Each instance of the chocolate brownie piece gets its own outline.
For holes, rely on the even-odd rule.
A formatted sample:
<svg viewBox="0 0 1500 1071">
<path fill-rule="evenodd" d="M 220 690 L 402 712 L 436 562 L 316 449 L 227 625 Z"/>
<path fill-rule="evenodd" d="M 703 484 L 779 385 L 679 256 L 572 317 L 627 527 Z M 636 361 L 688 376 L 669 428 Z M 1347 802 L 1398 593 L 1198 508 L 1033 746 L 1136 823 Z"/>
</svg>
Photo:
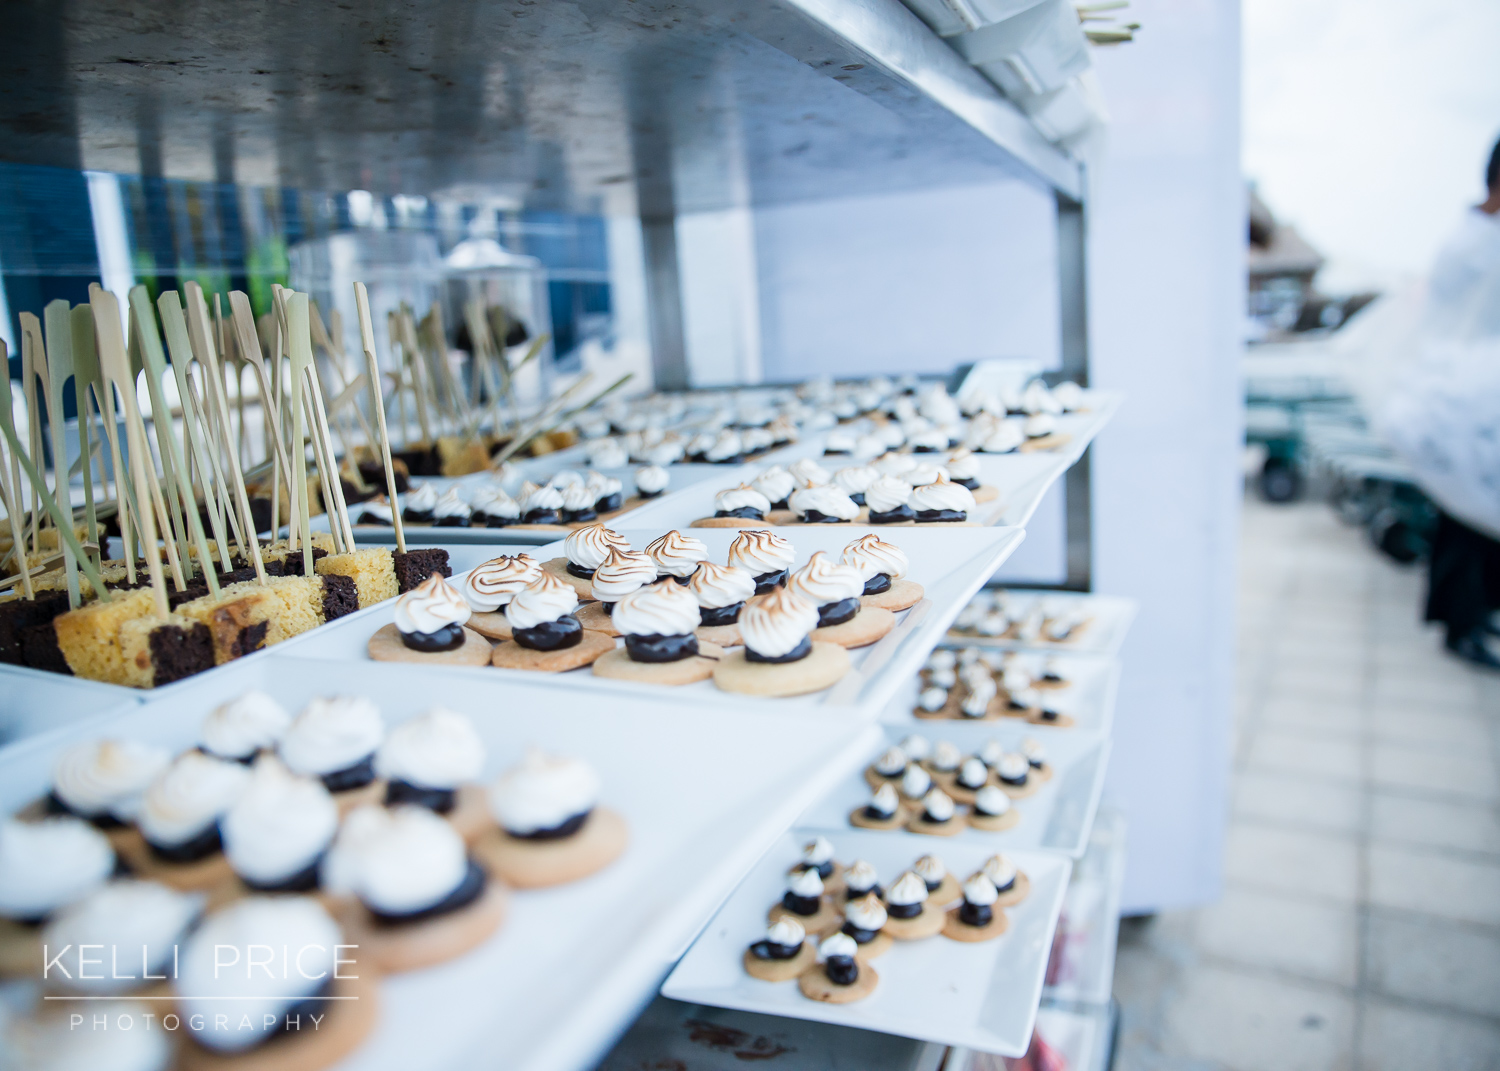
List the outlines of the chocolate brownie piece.
<svg viewBox="0 0 1500 1071">
<path fill-rule="evenodd" d="M 174 610 L 183 604 L 202 597 L 208 594 L 207 584 L 191 583 L 181 591 L 169 590 L 167 598 L 169 607 Z"/>
<path fill-rule="evenodd" d="M 448 552 L 441 548 L 410 549 L 407 553 L 393 552 L 393 559 L 399 592 L 404 593 L 416 587 L 435 573 L 447 578 L 452 576 L 452 570 L 448 563 Z"/>
<path fill-rule="evenodd" d="M 326 621 L 331 621 L 351 613 L 359 608 L 359 596 L 357 586 L 353 578 L 338 574 L 323 574 L 323 615 Z"/>
<path fill-rule="evenodd" d="M 283 566 L 281 575 L 294 576 L 303 576 L 304 556 L 300 547 L 298 550 L 288 553 L 283 563 L 278 563 Z M 312 557 L 315 568 L 318 560 L 326 556 L 328 552 L 318 547 L 312 547 Z"/>
<path fill-rule="evenodd" d="M 74 675 L 59 646 L 54 619 L 22 629 L 22 649 L 24 664 L 32 668 L 68 675 Z"/>
<path fill-rule="evenodd" d="M 68 594 L 64 591 L 39 592 L 34 599 L 17 598 L 0 604 L 0 662 L 19 665 L 26 664 L 24 659 L 22 634 L 25 629 L 51 621 L 69 609 Z"/>
<path fill-rule="evenodd" d="M 149 639 L 154 682 L 158 686 L 180 680 L 213 667 L 215 663 L 211 634 L 207 626 L 199 622 L 194 622 L 188 627 L 164 623 L 152 630 Z"/>
</svg>

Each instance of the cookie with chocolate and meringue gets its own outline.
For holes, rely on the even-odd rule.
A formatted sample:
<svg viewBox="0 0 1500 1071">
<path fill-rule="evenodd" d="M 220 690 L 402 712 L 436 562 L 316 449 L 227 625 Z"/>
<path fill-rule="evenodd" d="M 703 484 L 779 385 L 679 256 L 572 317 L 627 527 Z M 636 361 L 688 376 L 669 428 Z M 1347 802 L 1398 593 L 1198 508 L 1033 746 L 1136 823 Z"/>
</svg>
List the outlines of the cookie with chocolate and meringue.
<svg viewBox="0 0 1500 1071">
<path fill-rule="evenodd" d="M 418 969 L 457 958 L 489 938 L 499 928 L 507 909 L 504 889 L 468 851 L 460 834 L 439 816 L 422 806 L 402 805 L 389 808 L 366 806 L 349 813 L 321 867 L 323 885 L 331 896 L 348 898 L 338 912 L 349 940 L 373 966 L 386 973 Z"/>
<path fill-rule="evenodd" d="M 629 839 L 626 822 L 618 813 L 599 804 L 601 784 L 595 771 L 583 760 L 549 755 L 532 749 L 519 764 L 506 771 L 488 791 L 489 807 L 497 827 L 474 844 L 475 854 L 508 883 L 519 888 L 536 888 L 576 881 L 606 867 L 624 852 Z"/>
<path fill-rule="evenodd" d="M 905 578 L 910 563 L 905 553 L 898 545 L 884 541 L 876 534 L 870 533 L 856 539 L 843 548 L 841 562 L 856 569 L 864 580 L 861 603 L 868 608 L 880 608 L 895 612 L 911 608 L 926 595 L 922 585 Z"/>
<path fill-rule="evenodd" d="M 826 837 L 818 835 L 803 845 L 801 858 L 789 869 L 788 873 L 809 869 L 816 870 L 824 883 L 825 891 L 834 896 L 843 892 L 843 878 L 844 866 L 834 859 L 834 846 Z"/>
<path fill-rule="evenodd" d="M 7 818 L 0 822 L 0 976 L 29 976 L 42 961 L 41 927 L 47 920 L 102 886 L 116 870 L 116 854 L 105 834 L 80 817 L 58 816 L 30 822 Z"/>
<path fill-rule="evenodd" d="M 183 1023 L 215 1024 L 213 1028 L 183 1030 L 174 1066 L 193 1071 L 234 1067 L 243 1071 L 313 1071 L 336 1064 L 362 1044 L 377 1022 L 376 971 L 361 949 L 351 949 L 338 924 L 313 897 L 255 896 L 236 901 L 210 914 L 182 946 L 172 983 Z M 247 950 L 252 947 L 299 950 L 292 969 L 232 970 L 224 967 L 225 949 Z"/>
<path fill-rule="evenodd" d="M 471 526 L 491 528 L 500 528 L 519 523 L 521 513 L 519 504 L 498 485 L 481 489 L 473 495 Z"/>
<path fill-rule="evenodd" d="M 656 464 L 649 464 L 636 471 L 634 478 L 637 499 L 644 501 L 659 497 L 670 484 L 670 475 L 666 469 Z"/>
<path fill-rule="evenodd" d="M 962 900 L 950 910 L 942 932 L 945 937 L 967 943 L 975 943 L 994 939 L 1008 930 L 1008 918 L 999 905 L 999 893 L 987 874 L 981 870 L 969 878 L 962 886 Z"/>
<path fill-rule="evenodd" d="M 1020 813 L 1013 805 L 1009 796 L 992 782 L 979 789 L 974 795 L 967 818 L 968 824 L 973 828 L 989 832 L 998 832 L 1013 828 L 1020 820 Z"/>
<path fill-rule="evenodd" d="M 968 756 L 960 765 L 947 789 L 956 801 L 966 804 L 972 804 L 977 793 L 987 786 L 991 786 L 991 775 L 988 766 L 976 756 Z"/>
<path fill-rule="evenodd" d="M 934 936 L 941 932 L 945 921 L 945 912 L 930 902 L 930 892 L 923 878 L 909 869 L 887 888 L 885 898 L 888 919 L 884 929 L 898 940 L 919 940 Z"/>
<path fill-rule="evenodd" d="M 791 523 L 810 524 L 847 523 L 859 520 L 860 508 L 843 490 L 827 484 L 819 484 L 800 487 L 789 496 L 789 507 L 797 519 Z"/>
<path fill-rule="evenodd" d="M 630 593 L 617 603 L 611 617 L 612 625 L 624 639 L 624 646 L 607 652 L 593 663 L 593 673 L 601 677 L 675 686 L 708 679 L 722 650 L 712 643 L 700 642 L 696 634 L 700 616 L 697 600 L 692 592 L 670 579 L 664 579 Z"/>
<path fill-rule="evenodd" d="M 1025 757 L 1030 767 L 1029 779 L 1038 782 L 1045 782 L 1051 778 L 1054 770 L 1048 760 L 1045 746 L 1034 738 L 1028 737 L 1022 739 L 1019 745 L 1019 753 Z"/>
<path fill-rule="evenodd" d="M 747 973 L 760 980 L 771 982 L 792 981 L 816 963 L 816 944 L 806 939 L 806 929 L 794 916 L 784 915 L 769 924 L 764 938 L 753 943 L 746 949 L 743 961 Z"/>
<path fill-rule="evenodd" d="M 385 727 L 379 711 L 368 698 L 354 696 L 315 697 L 295 719 L 278 746 L 278 755 L 287 768 L 296 773 L 319 778 L 343 810 L 380 799 L 385 787 L 377 778 L 374 765 L 375 755 L 385 736 Z"/>
<path fill-rule="evenodd" d="M 851 811 L 849 818 L 851 825 L 861 828 L 889 831 L 902 828 L 906 820 L 906 813 L 903 809 L 897 791 L 889 782 L 872 789 L 871 800 Z"/>
<path fill-rule="evenodd" d="M 1039 791 L 1044 778 L 1035 775 L 1026 756 L 1019 753 L 1009 753 L 1002 756 L 993 768 L 999 787 L 1013 799 L 1029 797 Z"/>
<path fill-rule="evenodd" d="M 873 959 L 888 951 L 894 942 L 893 936 L 883 930 L 888 920 L 888 913 L 878 894 L 872 891 L 862 896 L 847 899 L 844 905 L 844 922 L 840 932 L 852 938 L 857 946 L 857 956 L 863 960 Z"/>
<path fill-rule="evenodd" d="M 941 788 L 933 787 L 926 795 L 905 826 L 910 832 L 936 836 L 953 836 L 963 831 L 964 821 L 957 811 L 953 799 Z"/>
<path fill-rule="evenodd" d="M 720 565 L 706 561 L 701 564 L 688 583 L 687 590 L 692 593 L 699 607 L 699 625 L 697 634 L 700 639 L 723 646 L 739 646 L 743 641 L 736 623 L 746 601 L 754 596 L 756 587 L 755 578 L 745 569 L 736 565 Z"/>
<path fill-rule="evenodd" d="M 785 510 L 789 509 L 788 498 L 797 487 L 797 479 L 781 465 L 773 465 L 752 480 L 750 486 L 766 498 L 771 510 Z"/>
<path fill-rule="evenodd" d="M 916 524 L 920 526 L 953 525 L 974 526 L 978 523 L 971 519 L 970 514 L 977 508 L 974 496 L 967 488 L 950 480 L 944 472 L 938 471 L 932 481 L 914 487 L 909 502 L 916 515 Z"/>
<path fill-rule="evenodd" d="M 490 662 L 497 667 L 548 672 L 561 672 L 586 666 L 614 648 L 613 640 L 603 634 L 584 629 L 572 612 L 578 607 L 578 596 L 573 587 L 544 569 L 533 582 L 513 597 L 505 610 L 513 638 L 494 647 Z"/>
<path fill-rule="evenodd" d="M 564 541 L 564 555 L 544 562 L 541 569 L 573 587 L 581 601 L 592 599 L 592 578 L 596 570 L 605 561 L 612 549 L 630 550 L 628 541 L 602 523 L 593 523 L 571 532 Z"/>
<path fill-rule="evenodd" d="M 393 621 L 377 630 L 368 642 L 367 651 L 371 659 L 390 662 L 409 662 L 475 666 L 484 665 L 489 659 L 490 645 L 483 635 L 466 626 L 474 613 L 465 597 L 443 577 L 435 574 L 398 598 L 393 609 Z"/>
<path fill-rule="evenodd" d="M 707 546 L 699 540 L 674 529 L 667 532 L 647 545 L 644 552 L 657 564 L 658 578 L 670 577 L 677 583 L 685 585 L 701 563 L 708 558 Z"/>
<path fill-rule="evenodd" d="M 816 966 L 799 976 L 799 987 L 804 996 L 821 1002 L 840 1004 L 856 1002 L 870 996 L 878 984 L 878 976 L 872 966 L 861 957 L 859 946 L 855 939 L 842 932 L 828 935 L 819 945 Z"/>
<path fill-rule="evenodd" d="M 468 842 L 476 839 L 491 827 L 483 789 L 477 782 L 485 757 L 485 748 L 471 720 L 464 715 L 435 706 L 393 727 L 375 755 L 376 773 L 386 781 L 385 805 L 409 804 L 423 806 L 447 819 Z"/>
<path fill-rule="evenodd" d="M 897 473 L 884 472 L 866 488 L 865 495 L 868 523 L 875 525 L 911 525 L 917 516 L 909 503 L 913 489 L 911 484 Z"/>
<path fill-rule="evenodd" d="M 241 763 L 219 759 L 195 750 L 181 754 L 146 790 L 136 821 L 140 839 L 122 841 L 117 850 L 134 872 L 184 890 L 207 890 L 223 883 L 231 872 L 224 855 L 219 821 L 247 788 L 251 777 L 250 769 Z"/>
<path fill-rule="evenodd" d="M 795 552 L 790 542 L 767 528 L 741 532 L 731 543 L 727 556 L 728 565 L 741 567 L 751 574 L 755 582 L 755 594 L 763 596 L 784 583 L 795 560 Z"/>
<path fill-rule="evenodd" d="M 998 853 L 985 861 L 980 870 L 991 880 L 998 892 L 997 904 L 1001 906 L 1013 906 L 1021 902 L 1030 894 L 1030 884 L 1028 876 L 1016 866 L 1014 862 L 1005 855 Z"/>
<path fill-rule="evenodd" d="M 477 566 L 466 575 L 460 591 L 472 611 L 467 627 L 490 639 L 511 639 L 511 627 L 503 612 L 513 597 L 537 579 L 542 565 L 528 554 L 520 553 L 515 555 L 501 555 Z"/>
<path fill-rule="evenodd" d="M 865 770 L 864 775 L 866 781 L 872 789 L 878 789 L 881 785 L 899 783 L 911 761 L 900 746 L 893 745 L 880 754 Z"/>
<path fill-rule="evenodd" d="M 959 448 L 950 454 L 944 466 L 952 480 L 971 491 L 977 504 L 996 500 L 999 496 L 998 488 L 980 483 L 980 459 L 967 448 Z"/>
<path fill-rule="evenodd" d="M 171 760 L 171 753 L 155 745 L 133 740 L 95 739 L 74 744 L 63 751 L 54 764 L 51 790 L 44 800 L 28 809 L 27 813 L 69 815 L 86 820 L 109 836 L 112 842 L 128 835 L 146 790 Z"/>
<path fill-rule="evenodd" d="M 615 605 L 626 596 L 646 585 L 655 582 L 657 575 L 656 564 L 642 551 L 634 551 L 616 546 L 594 572 L 591 582 L 591 592 L 594 600 L 583 605 L 574 614 L 585 629 L 599 631 L 610 637 L 618 637 L 620 633 L 613 624 L 612 615 Z"/>
<path fill-rule="evenodd" d="M 261 751 L 272 750 L 290 725 L 292 717 L 278 701 L 262 692 L 252 690 L 215 708 L 203 722 L 199 735 L 199 749 L 215 757 L 250 764 Z"/>
<path fill-rule="evenodd" d="M 56 913 L 41 930 L 41 944 L 50 954 L 38 963 L 56 957 L 53 968 L 46 971 L 45 988 L 72 996 L 105 1001 L 155 988 L 171 974 L 178 948 L 204 910 L 204 895 L 181 891 L 155 881 L 120 879 L 104 884 L 79 901 Z M 107 968 L 90 972 L 84 964 L 99 964 L 99 959 L 86 956 L 86 949 L 102 950 Z"/>
<path fill-rule="evenodd" d="M 818 623 L 817 606 L 786 588 L 775 588 L 771 593 L 748 600 L 737 621 L 745 647 L 725 654 L 714 668 L 713 681 L 722 690 L 754 695 L 789 696 L 818 691 L 840 680 L 850 667 L 847 651 L 838 644 L 812 640 L 811 635 Z"/>
<path fill-rule="evenodd" d="M 847 648 L 867 646 L 888 634 L 895 625 L 894 615 L 889 610 L 863 605 L 860 598 L 866 583 L 857 568 L 834 561 L 826 552 L 818 551 L 813 554 L 805 566 L 788 576 L 787 589 L 818 607 L 819 626 L 813 634 L 815 640 L 836 643 Z"/>
<path fill-rule="evenodd" d="M 302 893 L 317 889 L 320 864 L 336 833 L 340 817 L 337 803 L 319 778 L 292 773 L 275 755 L 266 754 L 256 761 L 248 786 L 219 822 L 226 857 L 240 883 L 249 891 L 269 893 Z"/>
<path fill-rule="evenodd" d="M 522 486 L 517 498 L 521 516 L 519 522 L 513 526 L 521 529 L 557 532 L 565 532 L 569 530 L 562 518 L 564 503 L 563 490 L 551 484 L 539 485 L 527 480 Z"/>
<path fill-rule="evenodd" d="M 783 897 L 768 911 L 768 921 L 773 923 L 784 916 L 794 917 L 808 932 L 819 933 L 836 927 L 841 923 L 842 912 L 831 896 L 827 894 L 823 881 L 816 869 L 794 869 L 787 875 Z"/>
<path fill-rule="evenodd" d="M 766 523 L 766 514 L 771 511 L 771 504 L 765 495 L 744 483 L 721 491 L 715 495 L 714 514 L 710 517 L 700 518 L 692 522 L 692 527 L 713 528 L 740 528 L 757 527 Z"/>
</svg>

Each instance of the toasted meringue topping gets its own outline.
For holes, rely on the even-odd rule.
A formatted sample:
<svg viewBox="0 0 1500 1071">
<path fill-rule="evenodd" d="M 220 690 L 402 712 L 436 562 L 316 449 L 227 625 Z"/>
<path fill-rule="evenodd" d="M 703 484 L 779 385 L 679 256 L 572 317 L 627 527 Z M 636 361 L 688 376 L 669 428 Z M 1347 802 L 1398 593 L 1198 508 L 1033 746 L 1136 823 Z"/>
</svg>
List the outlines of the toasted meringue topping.
<svg viewBox="0 0 1500 1071">
<path fill-rule="evenodd" d="M 915 487 L 910 498 L 912 508 L 919 511 L 948 510 L 967 512 L 977 508 L 973 495 L 967 488 L 950 480 L 940 472 L 936 481 Z"/>
<path fill-rule="evenodd" d="M 741 532 L 732 542 L 727 555 L 728 564 L 743 567 L 755 577 L 789 568 L 795 560 L 795 553 L 790 543 L 784 538 L 768 530 L 747 530 Z"/>
<path fill-rule="evenodd" d="M 900 905 L 923 904 L 928 898 L 928 889 L 924 880 L 913 871 L 906 871 L 886 890 L 886 901 L 891 904 Z"/>
<path fill-rule="evenodd" d="M 751 487 L 762 494 L 771 503 L 783 502 L 796 488 L 796 479 L 783 467 L 776 465 L 763 472 L 752 480 Z"/>
<path fill-rule="evenodd" d="M 771 504 L 765 495 L 749 486 L 741 484 L 735 487 L 718 492 L 715 498 L 715 508 L 717 512 L 729 513 L 740 509 L 749 508 L 763 514 L 771 509 Z"/>
<path fill-rule="evenodd" d="M 499 556 L 474 568 L 463 581 L 462 595 L 474 612 L 495 612 L 502 609 L 513 597 L 536 579 L 541 573 L 540 564 L 526 553 L 520 553 L 513 556 Z"/>
<path fill-rule="evenodd" d="M 601 788 L 598 776 L 586 762 L 573 758 L 548 755 L 533 748 L 520 764 L 506 771 L 489 791 L 490 809 L 502 828 L 516 834 L 525 834 L 558 827 L 571 818 L 589 812 L 597 803 Z"/>
<path fill-rule="evenodd" d="M 733 565 L 719 565 L 705 560 L 692 576 L 686 586 L 696 599 L 699 606 L 707 608 L 722 608 L 746 601 L 755 594 L 755 578 L 746 569 Z"/>
<path fill-rule="evenodd" d="M 804 486 L 814 486 L 827 485 L 832 477 L 828 470 L 810 458 L 802 458 L 792 463 L 788 469 L 791 476 L 800 484 Z"/>
<path fill-rule="evenodd" d="M 998 817 L 1008 813 L 1011 807 L 1010 797 L 996 785 L 987 785 L 977 791 L 973 805 L 976 812 L 993 817 Z"/>
<path fill-rule="evenodd" d="M 628 550 L 630 543 L 621 536 L 601 523 L 595 523 L 573 531 L 564 539 L 564 553 L 569 561 L 583 569 L 596 570 L 604 561 L 612 548 Z M 593 494 L 588 492 L 589 504 L 593 501 Z"/>
<path fill-rule="evenodd" d="M 889 817 L 895 814 L 899 804 L 899 800 L 895 791 L 888 782 L 875 790 L 868 806 L 884 816 Z"/>
<path fill-rule="evenodd" d="M 984 872 L 980 871 L 969 878 L 962 887 L 963 898 L 967 903 L 977 906 L 992 906 L 998 898 L 998 892 L 994 884 Z"/>
<path fill-rule="evenodd" d="M 692 634 L 699 624 L 700 617 L 697 599 L 691 591 L 669 578 L 640 588 L 616 602 L 612 617 L 613 626 L 623 635 L 651 636 L 680 636 Z"/>
<path fill-rule="evenodd" d="M 505 609 L 506 617 L 512 628 L 529 629 L 546 622 L 554 621 L 573 612 L 579 603 L 575 588 L 543 570 L 534 581 L 514 596 Z"/>
<path fill-rule="evenodd" d="M 853 567 L 865 582 L 880 574 L 884 574 L 895 580 L 905 576 L 909 563 L 905 552 L 898 546 L 882 541 L 878 535 L 870 533 L 853 541 L 844 548 L 841 558 L 843 564 Z"/>
<path fill-rule="evenodd" d="M 748 648 L 765 657 L 780 657 L 796 649 L 818 624 L 818 610 L 813 604 L 784 587 L 779 587 L 764 595 L 748 600 L 738 620 L 741 634 Z"/>
<path fill-rule="evenodd" d="M 863 593 L 864 579 L 856 568 L 835 561 L 822 550 L 814 553 L 805 566 L 791 574 L 787 582 L 787 589 L 818 606 L 857 597 Z"/>
<path fill-rule="evenodd" d="M 683 535 L 680 531 L 671 530 L 647 545 L 645 552 L 656 562 L 659 575 L 665 576 L 686 577 L 692 574 L 700 562 L 706 560 L 708 553 L 705 544 L 693 537 Z"/>
<path fill-rule="evenodd" d="M 110 815 L 122 821 L 134 819 L 145 789 L 169 763 L 171 756 L 163 749 L 136 741 L 120 740 L 90 740 L 71 746 L 58 757 L 53 774 L 53 791 L 70 810 L 87 817 Z"/>
<path fill-rule="evenodd" d="M 799 921 L 790 915 L 783 915 L 769 925 L 766 935 L 766 940 L 770 943 L 784 947 L 798 947 L 804 942 L 806 935 L 805 929 Z"/>
<path fill-rule="evenodd" d="M 592 580 L 592 593 L 595 599 L 605 602 L 618 602 L 627 595 L 657 580 L 657 565 L 644 553 L 614 547 L 601 565 L 596 568 Z"/>
<path fill-rule="evenodd" d="M 659 465 L 653 464 L 641 468 L 635 473 L 634 480 L 638 491 L 645 495 L 655 494 L 665 490 L 671 480 L 668 471 Z"/>
<path fill-rule="evenodd" d="M 845 918 L 857 928 L 864 930 L 879 930 L 884 927 L 888 919 L 888 914 L 880 898 L 872 892 L 862 897 L 848 901 L 845 906 Z"/>
<path fill-rule="evenodd" d="M 824 891 L 824 884 L 816 868 L 798 868 L 789 873 L 786 882 L 786 890 L 796 896 L 805 897 L 821 896 Z"/>
<path fill-rule="evenodd" d="M 800 488 L 790 496 L 789 507 L 800 515 L 815 511 L 826 516 L 836 517 L 846 521 L 852 521 L 858 518 L 859 508 L 847 494 L 833 486 L 816 485 Z"/>
</svg>

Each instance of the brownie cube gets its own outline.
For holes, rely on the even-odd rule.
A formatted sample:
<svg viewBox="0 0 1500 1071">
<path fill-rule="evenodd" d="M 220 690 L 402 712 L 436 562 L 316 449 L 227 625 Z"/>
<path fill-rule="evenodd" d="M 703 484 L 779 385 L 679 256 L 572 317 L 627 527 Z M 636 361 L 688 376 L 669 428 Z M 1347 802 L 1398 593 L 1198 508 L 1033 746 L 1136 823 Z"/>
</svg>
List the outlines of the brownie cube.
<svg viewBox="0 0 1500 1071">
<path fill-rule="evenodd" d="M 72 676 L 72 671 L 59 646 L 54 619 L 22 629 L 22 649 L 24 664 L 32 668 Z M 63 605 L 66 609 L 66 598 Z"/>
<path fill-rule="evenodd" d="M 322 575 L 323 585 L 322 606 L 325 621 L 331 621 L 351 613 L 359 609 L 359 595 L 357 586 L 353 578 L 338 574 L 327 573 Z"/>
<path fill-rule="evenodd" d="M 26 664 L 24 658 L 22 633 L 28 628 L 49 622 L 69 609 L 68 594 L 64 591 L 38 592 L 34 599 L 19 598 L 0 603 L 0 662 L 19 665 Z M 51 646 L 56 647 L 55 636 Z"/>
<path fill-rule="evenodd" d="M 198 621 L 189 625 L 163 624 L 151 630 L 149 638 L 154 684 L 158 686 L 177 681 L 211 668 L 215 665 L 212 637 L 208 627 Z"/>
<path fill-rule="evenodd" d="M 452 570 L 448 563 L 448 552 L 441 548 L 412 549 L 406 553 L 394 552 L 393 557 L 399 592 L 404 593 L 415 588 L 435 573 L 447 578 L 452 576 Z"/>
</svg>

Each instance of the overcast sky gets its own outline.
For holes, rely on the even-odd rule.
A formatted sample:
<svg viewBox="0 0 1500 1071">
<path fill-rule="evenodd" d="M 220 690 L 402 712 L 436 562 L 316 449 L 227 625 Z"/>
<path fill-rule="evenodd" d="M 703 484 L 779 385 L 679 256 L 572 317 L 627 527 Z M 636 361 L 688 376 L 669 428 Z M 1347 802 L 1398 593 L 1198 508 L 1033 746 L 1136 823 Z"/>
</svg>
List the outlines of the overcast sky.
<svg viewBox="0 0 1500 1071">
<path fill-rule="evenodd" d="M 1482 0 L 1244 0 L 1244 168 L 1278 216 L 1293 223 L 1331 259 L 1321 282 L 1329 289 L 1350 288 L 1424 274 L 1439 244 L 1465 206 L 1483 199 L 1483 164 L 1500 131 L 1500 1 Z"/>
</svg>

